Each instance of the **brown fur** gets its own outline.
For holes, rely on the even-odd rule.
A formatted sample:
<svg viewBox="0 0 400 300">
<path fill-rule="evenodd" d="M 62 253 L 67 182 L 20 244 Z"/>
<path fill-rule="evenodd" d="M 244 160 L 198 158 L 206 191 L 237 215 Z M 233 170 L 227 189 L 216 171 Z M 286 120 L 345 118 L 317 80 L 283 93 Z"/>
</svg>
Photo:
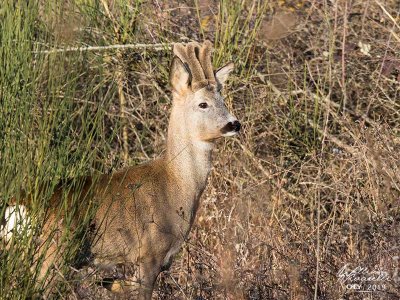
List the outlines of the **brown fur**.
<svg viewBox="0 0 400 300">
<path fill-rule="evenodd" d="M 202 46 L 200 50 L 200 54 L 199 59 L 201 65 L 204 71 L 205 77 L 209 82 L 210 84 L 214 85 L 216 84 L 214 76 L 213 68 L 211 63 L 211 59 L 212 45 L 210 41 L 205 41 Z"/>
</svg>

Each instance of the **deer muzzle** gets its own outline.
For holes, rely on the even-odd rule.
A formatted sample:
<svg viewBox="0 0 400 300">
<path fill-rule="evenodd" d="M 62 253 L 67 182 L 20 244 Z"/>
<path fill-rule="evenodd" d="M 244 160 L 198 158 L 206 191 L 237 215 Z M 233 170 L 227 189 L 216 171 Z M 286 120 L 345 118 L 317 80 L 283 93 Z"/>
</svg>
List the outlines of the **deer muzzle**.
<svg viewBox="0 0 400 300">
<path fill-rule="evenodd" d="M 222 132 L 223 136 L 229 136 L 237 134 L 240 130 L 241 129 L 241 125 L 239 121 L 237 120 L 229 122 L 221 129 L 221 134 Z"/>
</svg>

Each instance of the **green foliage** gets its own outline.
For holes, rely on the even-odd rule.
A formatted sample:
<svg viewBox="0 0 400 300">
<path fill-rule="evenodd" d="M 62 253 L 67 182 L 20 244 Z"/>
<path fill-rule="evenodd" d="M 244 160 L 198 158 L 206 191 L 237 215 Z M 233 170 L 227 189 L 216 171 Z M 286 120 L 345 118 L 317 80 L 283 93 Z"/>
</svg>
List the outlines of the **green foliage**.
<svg viewBox="0 0 400 300">
<path fill-rule="evenodd" d="M 7 202 L 14 197 L 17 204 L 22 201 L 31 208 L 31 221 L 19 235 L 16 231 L 7 245 L 2 241 L 0 256 L 0 290 L 2 299 L 21 299 L 31 297 L 48 289 L 50 278 L 44 281 L 41 287 L 37 283 L 40 265 L 35 262 L 44 258 L 37 255 L 38 245 L 38 233 L 43 225 L 51 197 L 56 186 L 62 185 L 64 189 L 61 203 L 57 204 L 59 215 L 67 228 L 75 226 L 74 231 L 65 230 L 62 237 L 65 242 L 65 247 L 58 255 L 65 257 L 64 264 L 58 266 L 63 278 L 68 278 L 69 269 L 66 264 L 74 263 L 75 254 L 79 247 L 81 238 L 85 235 L 85 228 L 94 212 L 93 207 L 77 202 L 80 189 L 71 189 L 73 193 L 67 193 L 72 185 L 79 186 L 83 184 L 82 178 L 86 175 L 95 174 L 104 169 L 102 162 L 109 144 L 106 139 L 104 120 L 108 105 L 114 94 L 113 89 L 101 84 L 103 72 L 102 68 L 90 69 L 90 64 L 98 59 L 90 54 L 72 53 L 47 54 L 42 51 L 55 43 L 55 28 L 43 17 L 52 12 L 55 19 L 62 10 L 62 3 L 40 6 L 36 1 L 3 1 L 1 13 L 0 44 L 0 97 L 1 101 L 0 126 L 0 182 L 1 216 L 5 211 Z M 79 213 L 78 227 L 71 222 Z"/>
</svg>

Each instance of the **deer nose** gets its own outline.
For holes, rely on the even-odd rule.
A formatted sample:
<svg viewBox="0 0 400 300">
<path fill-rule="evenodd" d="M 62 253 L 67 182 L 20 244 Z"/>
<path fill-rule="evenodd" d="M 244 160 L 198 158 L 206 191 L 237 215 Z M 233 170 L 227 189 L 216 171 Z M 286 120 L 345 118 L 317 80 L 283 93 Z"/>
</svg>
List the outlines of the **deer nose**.
<svg viewBox="0 0 400 300">
<path fill-rule="evenodd" d="M 241 127 L 241 125 L 239 121 L 235 120 L 235 121 L 228 122 L 221 130 L 221 133 L 225 136 L 230 136 L 235 134 L 240 131 Z"/>
<path fill-rule="evenodd" d="M 228 122 L 222 129 L 222 132 L 225 133 L 232 132 L 236 132 L 240 131 L 241 125 L 239 121 L 235 120 L 235 121 Z"/>
<path fill-rule="evenodd" d="M 240 131 L 241 127 L 241 125 L 239 121 L 237 120 L 233 121 L 235 122 L 231 122 L 232 124 L 233 131 L 238 132 Z"/>
</svg>

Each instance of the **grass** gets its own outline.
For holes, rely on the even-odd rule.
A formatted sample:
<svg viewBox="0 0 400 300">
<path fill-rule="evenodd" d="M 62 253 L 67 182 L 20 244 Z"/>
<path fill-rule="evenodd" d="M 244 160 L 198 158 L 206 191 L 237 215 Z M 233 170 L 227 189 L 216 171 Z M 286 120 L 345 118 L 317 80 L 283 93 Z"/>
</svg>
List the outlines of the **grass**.
<svg viewBox="0 0 400 300">
<path fill-rule="evenodd" d="M 108 298 L 104 290 L 95 284 L 96 278 L 74 268 L 79 261 L 75 256 L 95 207 L 82 207 L 77 201 L 83 176 L 108 172 L 157 157 L 164 145 L 171 97 L 168 87 L 168 68 L 171 54 L 169 49 L 112 49 L 97 51 L 73 51 L 48 54 L 40 51 L 55 48 L 139 43 L 150 44 L 209 39 L 215 44 L 214 63 L 216 68 L 233 59 L 238 68 L 225 91 L 227 105 L 244 124 L 243 133 L 238 139 L 219 141 L 214 167 L 193 232 L 170 270 L 160 276 L 154 298 L 162 299 L 362 299 L 363 295 L 347 288 L 338 281 L 338 271 L 346 264 L 387 271 L 391 280 L 370 295 L 379 299 L 398 299 L 398 267 L 399 207 L 399 70 L 399 21 L 395 1 L 378 2 L 284 1 L 261 1 L 253 0 L 176 2 L 172 1 L 56 1 L 49 3 L 4 0 L 0 12 L 0 97 L 1 101 L 0 128 L 0 198 L 3 204 L 26 193 L 32 195 L 30 201 L 33 211 L 31 225 L 6 245 L 11 250 L 0 250 L 0 298 L 5 299 L 24 299 L 53 290 L 59 299 Z M 54 287 L 46 281 L 38 288 L 35 283 L 39 271 L 31 269 L 37 248 L 33 241 L 42 226 L 53 190 L 60 183 L 66 190 L 75 187 L 74 199 L 60 203 L 60 213 L 70 230 L 64 231 L 65 247 L 59 254 L 65 256 L 65 263 L 57 268 L 56 276 L 64 277 L 61 285 Z M 288 28 L 281 38 L 270 38 L 270 32 L 281 30 L 271 19 L 277 20 L 283 18 L 296 18 L 296 27 Z M 79 212 L 83 212 L 78 227 L 71 220 Z M 369 54 L 360 50 L 362 44 L 370 45 Z"/>
<path fill-rule="evenodd" d="M 53 5 L 41 7 L 36 3 L 5 1 L 3 8 L 3 16 L 1 40 L 1 56 L 2 60 L 1 77 L 2 119 L 1 128 L 3 135 L 1 143 L 1 189 L 0 197 L 5 204 L 13 197 L 18 201 L 26 194 L 31 195 L 28 204 L 32 208 L 31 229 L 25 228 L 21 237 L 17 235 L 6 245 L 9 250 L 1 252 L 1 278 L 0 283 L 3 299 L 15 299 L 28 298 L 37 293 L 43 294 L 50 277 L 44 282 L 42 287 L 35 286 L 40 265 L 35 270 L 30 267 L 42 259 L 36 255 L 38 249 L 34 241 L 36 233 L 40 231 L 46 218 L 51 196 L 56 186 L 61 185 L 65 187 L 65 192 L 73 186 L 80 186 L 82 176 L 103 170 L 102 157 L 107 151 L 109 138 L 106 134 L 104 121 L 105 113 L 114 93 L 99 85 L 98 76 L 102 76 L 101 72 L 95 73 L 87 67 L 92 58 L 83 56 L 78 53 L 55 55 L 45 55 L 40 53 L 46 44 L 54 41 L 54 37 L 47 30 L 50 25 L 40 21 L 40 13 L 52 12 L 57 14 L 61 8 Z M 68 265 L 78 248 L 77 242 L 92 214 L 91 207 L 87 212 L 82 214 L 80 225 L 76 228 L 76 234 L 66 230 L 60 238 L 65 240 L 65 249 L 58 254 L 65 256 L 65 266 L 58 266 L 61 273 L 68 274 Z M 66 228 L 72 228 L 72 218 L 85 209 L 78 201 L 79 187 L 68 203 L 65 194 L 59 210 Z M 6 208 L 2 204 L 2 214 Z"/>
</svg>

